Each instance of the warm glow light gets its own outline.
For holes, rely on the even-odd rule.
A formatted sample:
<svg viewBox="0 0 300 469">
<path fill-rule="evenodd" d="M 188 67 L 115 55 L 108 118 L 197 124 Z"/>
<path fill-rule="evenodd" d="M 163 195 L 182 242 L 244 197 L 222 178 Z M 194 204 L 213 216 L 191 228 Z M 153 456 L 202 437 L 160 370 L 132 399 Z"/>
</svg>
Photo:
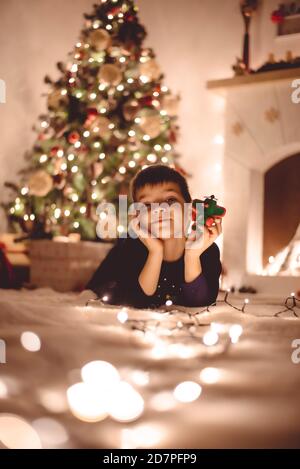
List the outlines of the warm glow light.
<svg viewBox="0 0 300 469">
<path fill-rule="evenodd" d="M 163 435 L 163 433 L 160 427 L 149 424 L 143 424 L 137 426 L 133 428 L 126 428 L 121 430 L 121 443 L 120 445 L 122 449 L 127 449 L 157 447 Z"/>
<path fill-rule="evenodd" d="M 2 444 L 9 449 L 42 449 L 42 445 L 38 434 L 32 426 L 28 422 L 21 418 L 16 415 L 2 413 L 4 414 L 0 414 L 0 440 Z"/>
<path fill-rule="evenodd" d="M 155 163 L 157 160 L 157 156 L 154 154 L 148 154 L 147 156 L 147 160 L 151 162 L 151 163 Z"/>
<path fill-rule="evenodd" d="M 174 355 L 184 359 L 185 358 L 191 358 L 195 353 L 192 348 L 184 344 L 180 343 L 178 344 L 173 344 L 169 345 L 169 349 L 170 353 L 174 354 Z"/>
<path fill-rule="evenodd" d="M 144 408 L 144 401 L 141 395 L 128 383 L 122 380 L 113 390 L 110 396 L 109 411 L 109 415 L 115 420 L 121 422 L 129 422 L 138 419 L 143 412 Z"/>
<path fill-rule="evenodd" d="M 224 143 L 224 139 L 223 135 L 219 134 L 218 134 L 214 136 L 213 143 L 219 145 L 223 145 Z"/>
<path fill-rule="evenodd" d="M 117 316 L 117 318 L 121 323 L 125 323 L 127 321 L 128 317 L 128 313 L 126 308 L 122 308 L 119 312 Z"/>
<path fill-rule="evenodd" d="M 208 384 L 212 384 L 216 383 L 219 379 L 220 377 L 220 373 L 218 369 L 213 367 L 206 367 L 208 368 L 204 368 L 200 373 L 200 378 L 203 382 L 204 383 Z"/>
<path fill-rule="evenodd" d="M 215 345 L 218 341 L 219 337 L 217 333 L 215 331 L 211 330 L 211 331 L 206 332 L 203 337 L 203 342 L 206 346 L 210 346 Z"/>
<path fill-rule="evenodd" d="M 104 361 L 97 360 L 88 363 L 82 368 L 81 373 L 82 378 L 84 382 L 91 385 L 104 387 L 107 388 L 111 388 L 117 384 L 120 380 L 119 374 L 117 370 L 111 363 Z"/>
<path fill-rule="evenodd" d="M 46 154 L 42 154 L 44 155 L 41 155 L 39 160 L 41 164 L 42 163 L 43 163 L 47 161 L 48 160 L 48 156 Z"/>
<path fill-rule="evenodd" d="M 23 187 L 21 190 L 21 194 L 24 195 L 26 195 L 29 191 L 28 187 Z"/>
<path fill-rule="evenodd" d="M 157 411 L 161 412 L 173 410 L 177 403 L 176 401 L 173 393 L 169 391 L 161 391 L 161 392 L 154 394 L 152 398 L 150 400 L 150 406 L 156 411 Z"/>
<path fill-rule="evenodd" d="M 155 334 L 153 338 L 155 341 L 155 342 L 154 346 L 151 351 L 152 358 L 159 359 L 166 357 L 167 355 L 167 349 L 168 351 L 167 345 L 165 342 L 159 339 L 156 339 Z M 147 339 L 149 340 L 150 336 L 148 335 Z"/>
<path fill-rule="evenodd" d="M 174 397 L 180 402 L 181 402 L 185 403 L 194 401 L 200 396 L 202 389 L 200 385 L 198 383 L 190 381 L 186 381 L 177 385 L 175 389 L 174 390 Z"/>
<path fill-rule="evenodd" d="M 24 349 L 31 352 L 36 352 L 40 350 L 41 346 L 41 342 L 39 336 L 33 332 L 27 331 L 28 332 L 23 332 L 21 335 L 21 343 Z"/>
<path fill-rule="evenodd" d="M 44 417 L 45 418 L 40 418 L 33 421 L 32 425 L 39 435 L 41 439 L 43 446 L 47 447 L 47 448 L 61 445 L 67 442 L 68 438 L 68 435 L 64 427 L 57 421 L 52 418 Z"/>
<path fill-rule="evenodd" d="M 57 207 L 54 211 L 54 216 L 57 220 L 61 215 L 61 210 L 58 208 Z"/>
<path fill-rule="evenodd" d="M 149 384 L 149 373 L 141 370 L 134 370 L 130 373 L 130 377 L 131 379 L 136 385 L 141 386 L 145 386 Z"/>
<path fill-rule="evenodd" d="M 8 395 L 8 389 L 6 383 L 2 380 L 0 380 L 0 399 L 6 398 Z"/>
<path fill-rule="evenodd" d="M 94 387 L 93 385 L 82 382 L 78 382 L 67 389 L 67 397 L 70 409 L 74 415 L 79 419 L 86 422 L 95 422 L 103 420 L 108 416 L 108 395 L 106 391 L 101 392 L 98 387 Z"/>
<path fill-rule="evenodd" d="M 229 334 L 232 343 L 237 343 L 243 331 L 243 329 L 241 325 L 239 324 L 234 324 L 236 325 L 232 325 L 229 330 Z"/>
<path fill-rule="evenodd" d="M 211 329 L 212 331 L 217 333 L 217 334 L 222 332 L 224 329 L 224 325 L 220 323 L 212 322 L 211 325 Z"/>
<path fill-rule="evenodd" d="M 44 408 L 53 413 L 60 413 L 65 412 L 68 408 L 68 404 L 65 395 L 66 394 L 55 389 L 43 389 L 39 391 L 39 399 L 40 403 L 44 406 Z"/>
</svg>

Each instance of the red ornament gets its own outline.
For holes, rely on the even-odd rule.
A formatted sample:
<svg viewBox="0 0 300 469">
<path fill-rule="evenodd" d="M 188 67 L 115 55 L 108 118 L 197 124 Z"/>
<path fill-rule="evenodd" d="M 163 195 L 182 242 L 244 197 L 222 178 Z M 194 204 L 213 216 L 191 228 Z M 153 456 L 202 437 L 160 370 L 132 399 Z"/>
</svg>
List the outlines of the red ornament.
<svg viewBox="0 0 300 469">
<path fill-rule="evenodd" d="M 80 138 L 80 136 L 78 132 L 76 131 L 74 131 L 69 133 L 68 138 L 69 143 L 73 144 L 77 142 Z"/>
<path fill-rule="evenodd" d="M 152 96 L 145 96 L 141 98 L 138 101 L 141 106 L 152 106 L 152 100 L 153 100 Z"/>
<path fill-rule="evenodd" d="M 98 112 L 96 108 L 88 108 L 87 111 L 87 117 L 89 118 L 96 117 L 98 114 Z"/>
<path fill-rule="evenodd" d="M 173 130 L 171 130 L 169 134 L 169 138 L 170 142 L 174 144 L 175 143 L 177 142 L 177 135 L 175 131 Z"/>
<path fill-rule="evenodd" d="M 135 20 L 134 16 L 127 13 L 124 17 L 125 21 L 130 22 L 131 22 Z"/>
<path fill-rule="evenodd" d="M 85 122 L 84 123 L 84 127 L 89 127 L 91 125 L 98 115 L 98 113 L 97 109 L 93 108 L 88 108 L 87 111 L 87 117 Z"/>
<path fill-rule="evenodd" d="M 111 9 L 108 13 L 108 15 L 112 15 L 114 16 L 120 12 L 121 8 L 122 7 L 115 7 Z"/>
<path fill-rule="evenodd" d="M 53 156 L 57 156 L 58 151 L 62 150 L 62 147 L 58 146 L 55 146 L 51 148 L 50 152 L 50 156 L 55 157 Z"/>
<path fill-rule="evenodd" d="M 279 10 L 276 10 L 272 12 L 271 17 L 272 22 L 276 24 L 280 24 L 283 23 L 284 19 L 284 17 L 283 13 Z"/>
</svg>

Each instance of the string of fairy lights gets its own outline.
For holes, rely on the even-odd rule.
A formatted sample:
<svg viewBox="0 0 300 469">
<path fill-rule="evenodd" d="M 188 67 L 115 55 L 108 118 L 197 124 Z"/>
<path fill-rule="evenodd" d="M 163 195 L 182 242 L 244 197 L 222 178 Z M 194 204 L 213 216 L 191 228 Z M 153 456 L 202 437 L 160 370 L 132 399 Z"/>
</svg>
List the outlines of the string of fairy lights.
<svg viewBox="0 0 300 469">
<path fill-rule="evenodd" d="M 241 307 L 237 306 L 231 303 L 229 300 L 230 289 L 227 289 L 223 299 L 218 299 L 214 302 L 204 307 L 199 311 L 195 311 L 191 312 L 184 310 L 178 309 L 178 306 L 174 305 L 173 304 L 172 300 L 168 299 L 165 304 L 160 307 L 160 311 L 163 315 L 163 313 L 174 314 L 178 312 L 184 312 L 190 319 L 197 318 L 197 315 L 202 314 L 206 312 L 212 312 L 211 309 L 213 307 L 219 305 L 223 303 L 225 304 L 234 310 L 242 313 L 246 313 L 246 306 L 250 303 L 250 299 L 245 298 Z M 283 304 L 283 308 L 271 315 L 260 315 L 260 317 L 279 317 L 283 314 L 287 312 L 291 312 L 295 318 L 300 318 L 299 313 L 297 314 L 296 310 L 300 310 L 300 300 L 293 291 L 285 300 Z M 107 306 L 108 295 L 103 295 L 102 298 L 98 297 L 94 299 L 89 299 L 86 304 L 88 307 L 90 303 L 99 302 L 102 306 Z M 246 314 L 253 314 L 248 312 Z M 264 306 L 268 306 L 265 303 Z M 194 325 L 200 325 L 199 323 Z"/>
<path fill-rule="evenodd" d="M 241 305 L 237 306 L 229 299 L 230 289 L 227 289 L 223 299 L 219 299 L 207 306 L 195 311 L 189 311 L 174 305 L 170 299 L 157 310 L 148 310 L 157 313 L 161 316 L 153 319 L 150 313 L 147 319 L 133 319 L 129 317 L 127 306 L 121 308 L 117 315 L 117 319 L 131 331 L 137 333 L 153 347 L 152 354 L 153 358 L 171 358 L 173 351 L 177 357 L 188 358 L 215 356 L 226 353 L 232 345 L 238 342 L 243 332 L 242 324 L 235 323 L 221 323 L 207 320 L 207 316 L 202 321 L 200 317 L 206 313 L 213 313 L 215 308 L 223 304 L 242 315 L 248 314 L 258 317 L 258 315 L 245 310 L 251 301 L 246 297 Z M 295 317 L 299 319 L 300 299 L 296 297 L 295 293 L 291 293 L 285 300 L 280 310 L 272 314 L 259 314 L 259 317 L 277 318 L 286 313 L 291 313 Z M 99 303 L 106 308 L 116 308 L 116 305 L 107 305 L 108 295 L 105 295 L 101 298 L 90 299 L 86 304 L 87 308 L 91 304 Z M 169 344 L 175 339 L 179 339 L 181 343 Z M 184 315 L 180 320 L 178 314 Z"/>
</svg>

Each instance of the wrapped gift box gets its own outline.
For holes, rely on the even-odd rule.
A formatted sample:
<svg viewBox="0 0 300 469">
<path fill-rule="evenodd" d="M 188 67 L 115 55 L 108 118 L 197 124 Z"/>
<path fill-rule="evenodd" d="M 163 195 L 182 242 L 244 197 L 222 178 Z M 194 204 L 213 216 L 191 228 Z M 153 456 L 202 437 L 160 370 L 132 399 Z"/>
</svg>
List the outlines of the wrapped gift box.
<svg viewBox="0 0 300 469">
<path fill-rule="evenodd" d="M 75 291 L 79 291 L 83 290 L 86 284 L 94 272 L 106 256 L 113 246 L 113 243 L 101 243 L 84 241 L 74 242 L 43 240 L 35 240 L 29 242 L 30 272 L 30 281 L 33 286 L 40 287 L 50 287 L 60 292 Z"/>
</svg>

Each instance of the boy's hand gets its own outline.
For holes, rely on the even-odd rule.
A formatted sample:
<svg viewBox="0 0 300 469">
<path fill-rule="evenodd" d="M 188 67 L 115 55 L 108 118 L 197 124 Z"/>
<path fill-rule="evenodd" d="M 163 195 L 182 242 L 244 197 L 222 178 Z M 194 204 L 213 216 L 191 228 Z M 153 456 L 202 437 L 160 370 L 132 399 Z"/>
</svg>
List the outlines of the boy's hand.
<svg viewBox="0 0 300 469">
<path fill-rule="evenodd" d="M 138 237 L 143 243 L 146 247 L 150 253 L 160 254 L 163 255 L 163 242 L 159 239 L 152 236 L 149 232 L 144 230 L 140 225 L 140 221 L 137 216 L 130 219 L 130 226 L 137 235 Z"/>
<path fill-rule="evenodd" d="M 185 245 L 185 253 L 189 256 L 198 256 L 206 250 L 216 239 L 222 232 L 222 218 L 215 218 L 215 224 L 208 228 L 205 224 L 203 227 L 203 231 L 202 235 L 196 234 L 196 230 L 191 230 L 191 233 L 187 237 Z"/>
</svg>

